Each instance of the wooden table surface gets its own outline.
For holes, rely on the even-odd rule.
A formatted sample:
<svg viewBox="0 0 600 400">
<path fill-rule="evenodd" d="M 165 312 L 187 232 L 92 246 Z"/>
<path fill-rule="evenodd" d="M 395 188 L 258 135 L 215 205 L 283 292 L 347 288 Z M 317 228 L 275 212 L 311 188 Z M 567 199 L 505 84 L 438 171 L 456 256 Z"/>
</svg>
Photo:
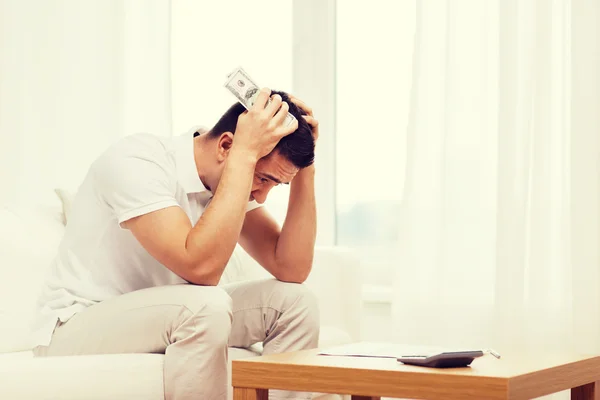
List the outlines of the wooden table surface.
<svg viewBox="0 0 600 400">
<path fill-rule="evenodd" d="M 391 358 L 343 357 L 318 355 L 319 349 L 265 356 L 233 361 L 233 372 L 234 400 L 245 400 L 266 399 L 267 389 L 274 389 L 345 394 L 354 395 L 352 399 L 376 399 L 383 397 L 422 399 L 468 400 L 479 399 L 529 399 L 569 389 L 573 400 L 600 400 L 600 356 L 581 356 L 560 354 L 514 355 L 502 355 L 501 359 L 486 355 L 473 361 L 470 367 L 451 369 L 436 369 L 404 365 Z"/>
</svg>

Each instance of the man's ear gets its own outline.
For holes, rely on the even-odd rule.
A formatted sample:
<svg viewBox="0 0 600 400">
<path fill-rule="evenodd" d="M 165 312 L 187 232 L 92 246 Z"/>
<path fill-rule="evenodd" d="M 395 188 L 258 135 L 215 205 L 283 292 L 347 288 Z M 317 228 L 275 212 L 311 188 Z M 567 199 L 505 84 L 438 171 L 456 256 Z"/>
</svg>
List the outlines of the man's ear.
<svg viewBox="0 0 600 400">
<path fill-rule="evenodd" d="M 233 144 L 233 134 L 230 132 L 225 132 L 218 138 L 217 147 L 217 154 L 216 154 L 218 162 L 223 162 L 225 161 L 230 150 Z"/>
</svg>

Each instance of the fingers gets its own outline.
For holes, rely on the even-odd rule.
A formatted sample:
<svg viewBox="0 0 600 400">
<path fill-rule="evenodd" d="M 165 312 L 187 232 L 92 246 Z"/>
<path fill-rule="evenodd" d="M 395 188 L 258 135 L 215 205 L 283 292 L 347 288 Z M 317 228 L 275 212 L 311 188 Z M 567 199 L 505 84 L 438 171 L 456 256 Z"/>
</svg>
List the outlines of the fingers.
<svg viewBox="0 0 600 400">
<path fill-rule="evenodd" d="M 289 111 L 289 106 L 287 102 L 283 102 L 278 112 L 273 118 L 272 123 L 279 128 L 277 130 L 280 137 L 288 135 L 295 131 L 298 127 L 298 121 L 294 118 L 292 122 L 289 125 L 285 122 Z"/>
<path fill-rule="evenodd" d="M 290 134 L 298 129 L 298 123 L 297 119 L 294 118 L 292 122 L 288 125 L 286 125 L 282 126 L 281 131 L 281 137 L 286 136 Z"/>
<path fill-rule="evenodd" d="M 273 123 L 277 126 L 283 124 L 287 116 L 287 114 L 289 110 L 289 106 L 287 102 L 281 102 L 280 108 L 279 109 L 273 118 Z M 271 106 L 274 102 L 274 100 L 271 104 Z"/>
<path fill-rule="evenodd" d="M 313 129 L 317 128 L 319 124 L 318 120 L 316 120 L 313 116 L 309 115 L 305 115 L 303 116 L 302 116 Z"/>
<path fill-rule="evenodd" d="M 278 111 L 280 108 L 282 104 L 282 99 L 280 95 L 277 94 L 271 97 L 271 101 L 267 106 L 265 110 L 269 117 L 273 117 Z"/>
<path fill-rule="evenodd" d="M 313 110 L 305 103 L 292 95 L 289 95 L 291 101 L 310 116 L 313 116 Z"/>
<path fill-rule="evenodd" d="M 265 109 L 265 106 L 268 100 L 271 93 L 271 90 L 267 88 L 262 88 L 256 98 L 252 106 L 252 108 L 253 108 L 260 111 L 261 110 Z"/>
</svg>

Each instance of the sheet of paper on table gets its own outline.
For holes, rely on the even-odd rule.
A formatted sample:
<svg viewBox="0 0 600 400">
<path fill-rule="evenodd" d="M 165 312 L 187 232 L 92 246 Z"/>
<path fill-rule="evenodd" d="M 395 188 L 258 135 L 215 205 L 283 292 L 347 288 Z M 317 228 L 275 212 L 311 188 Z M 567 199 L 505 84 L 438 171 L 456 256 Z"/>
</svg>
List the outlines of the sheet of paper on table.
<svg viewBox="0 0 600 400">
<path fill-rule="evenodd" d="M 473 349 L 446 349 L 438 347 L 415 345 L 398 344 L 394 343 L 370 342 L 358 342 L 324 349 L 319 352 L 320 355 L 341 356 L 363 357 L 396 358 L 401 356 L 418 355 L 424 356 L 436 354 L 446 351 L 464 351 Z"/>
</svg>

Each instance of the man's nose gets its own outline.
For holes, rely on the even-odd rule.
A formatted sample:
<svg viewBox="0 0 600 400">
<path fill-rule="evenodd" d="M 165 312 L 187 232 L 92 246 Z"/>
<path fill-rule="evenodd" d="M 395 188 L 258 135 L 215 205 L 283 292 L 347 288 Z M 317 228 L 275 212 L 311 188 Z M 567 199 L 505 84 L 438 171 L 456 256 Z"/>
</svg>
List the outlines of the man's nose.
<svg viewBox="0 0 600 400">
<path fill-rule="evenodd" d="M 254 198 L 257 203 L 262 204 L 266 201 L 268 194 L 271 188 L 263 188 L 261 189 L 256 191 L 252 193 L 252 194 Z"/>
</svg>

